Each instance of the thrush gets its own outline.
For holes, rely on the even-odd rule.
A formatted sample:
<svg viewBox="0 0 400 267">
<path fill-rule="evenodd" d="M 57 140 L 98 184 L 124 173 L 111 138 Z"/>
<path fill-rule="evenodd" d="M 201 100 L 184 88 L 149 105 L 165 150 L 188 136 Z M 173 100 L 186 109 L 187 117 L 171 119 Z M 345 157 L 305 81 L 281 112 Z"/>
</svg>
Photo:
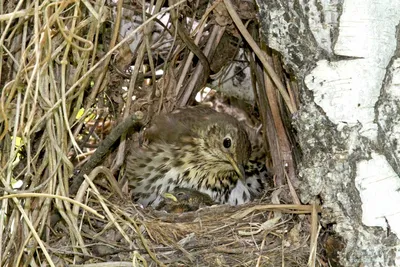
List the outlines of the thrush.
<svg viewBox="0 0 400 267">
<path fill-rule="evenodd" d="M 166 192 L 171 192 L 176 188 L 185 188 L 195 190 L 208 195 L 215 203 L 236 205 L 248 202 L 254 194 L 258 194 L 262 186 L 258 178 L 246 181 L 245 167 L 248 163 L 251 151 L 251 146 L 244 128 L 236 119 L 229 115 L 217 112 L 210 108 L 201 106 L 178 109 L 170 113 L 156 116 L 150 125 L 144 132 L 143 136 L 145 141 L 143 145 L 136 144 L 131 147 L 126 162 L 126 174 L 134 200 L 145 206 L 151 205 L 156 208 L 163 199 L 162 195 Z"/>
<path fill-rule="evenodd" d="M 163 210 L 169 213 L 180 213 L 192 211 L 195 211 L 202 207 L 209 206 L 213 205 L 214 203 L 209 195 L 200 192 L 192 189 L 176 187 L 172 192 L 168 192 L 163 194 L 163 198 L 164 198 L 161 202 L 157 207 L 158 210 Z"/>
</svg>

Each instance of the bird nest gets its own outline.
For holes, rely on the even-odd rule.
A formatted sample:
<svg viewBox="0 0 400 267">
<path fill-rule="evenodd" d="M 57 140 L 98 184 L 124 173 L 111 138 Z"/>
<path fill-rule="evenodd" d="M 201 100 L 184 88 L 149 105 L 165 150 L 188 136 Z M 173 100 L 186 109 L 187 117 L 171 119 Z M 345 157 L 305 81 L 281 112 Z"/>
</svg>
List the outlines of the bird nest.
<svg viewBox="0 0 400 267">
<path fill-rule="evenodd" d="M 310 260 L 310 240 L 316 239 L 316 229 L 311 229 L 310 225 L 316 227 L 318 207 L 303 205 L 282 205 L 264 204 L 275 202 L 270 197 L 241 206 L 217 205 L 202 208 L 196 211 L 180 213 L 169 213 L 148 208 L 144 209 L 119 197 L 110 196 L 105 192 L 100 193 L 93 186 L 84 201 L 89 208 L 78 215 L 76 223 L 68 227 L 63 223 L 54 227 L 54 233 L 49 241 L 53 260 L 57 265 L 76 264 L 71 266 L 86 266 L 78 264 L 85 262 L 113 262 L 119 266 L 151 266 L 155 264 L 161 266 L 306 266 Z M 78 241 L 85 253 L 77 253 L 69 238 L 72 230 Z M 284 190 L 276 190 L 269 195 L 276 200 Z M 299 215 L 307 214 L 312 216 Z"/>
<path fill-rule="evenodd" d="M 285 122 L 296 109 L 298 98 L 296 83 L 284 72 L 278 56 L 268 49 L 260 51 L 255 4 L 249 1 L 169 1 L 170 7 L 161 1 L 32 1 L 7 1 L 0 12 L 0 90 L 0 159 L 1 165 L 0 266 L 94 266 L 98 263 L 109 262 L 109 266 L 279 266 L 313 266 L 317 263 L 318 206 L 301 205 L 292 182 L 296 183 L 293 159 L 290 155 L 290 136 L 285 139 Z M 124 183 L 124 159 L 128 138 L 157 113 L 170 111 L 177 107 L 194 104 L 195 95 L 208 83 L 217 88 L 227 80 L 233 81 L 222 97 L 220 92 L 206 99 L 213 108 L 234 113 L 252 128 L 264 134 L 257 140 L 267 147 L 266 165 L 275 169 L 275 190 L 269 188 L 262 199 L 240 206 L 214 205 L 183 213 L 173 213 L 141 207 L 132 202 Z M 237 91 L 246 79 L 253 81 L 254 91 Z M 246 76 L 243 67 L 252 67 L 252 77 Z M 287 162 L 287 167 L 279 166 L 275 162 Z M 238 60 L 238 50 L 244 51 Z M 263 122 L 259 131 L 258 119 Z M 281 114 L 279 121 L 275 114 Z"/>
</svg>

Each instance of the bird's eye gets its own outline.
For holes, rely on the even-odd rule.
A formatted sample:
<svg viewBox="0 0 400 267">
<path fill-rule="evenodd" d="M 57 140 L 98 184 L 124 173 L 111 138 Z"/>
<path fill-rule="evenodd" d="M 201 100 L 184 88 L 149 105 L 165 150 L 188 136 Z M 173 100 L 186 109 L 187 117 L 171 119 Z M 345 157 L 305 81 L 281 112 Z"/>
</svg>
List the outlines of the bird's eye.
<svg viewBox="0 0 400 267">
<path fill-rule="evenodd" d="M 232 144 L 231 138 L 227 137 L 225 138 L 224 138 L 223 142 L 223 146 L 226 148 L 230 148 L 231 146 L 231 142 Z"/>
<path fill-rule="evenodd" d="M 184 196 L 185 193 L 183 192 L 178 192 L 177 194 L 176 192 L 176 196 L 181 196 L 179 197 Z"/>
</svg>

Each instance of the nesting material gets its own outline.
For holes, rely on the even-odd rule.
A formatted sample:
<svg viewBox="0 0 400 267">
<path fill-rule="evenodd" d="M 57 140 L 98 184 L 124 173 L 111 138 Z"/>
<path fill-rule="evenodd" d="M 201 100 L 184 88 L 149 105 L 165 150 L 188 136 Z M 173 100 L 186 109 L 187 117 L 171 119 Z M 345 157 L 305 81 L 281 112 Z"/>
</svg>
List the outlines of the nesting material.
<svg viewBox="0 0 400 267">
<path fill-rule="evenodd" d="M 130 1 L 6 1 L 0 13 L 0 165 L 1 210 L 0 219 L 0 266 L 94 266 L 102 262 L 113 266 L 313 266 L 327 263 L 317 246 L 319 206 L 300 206 L 296 193 L 294 163 L 289 150 L 278 149 L 285 131 L 283 127 L 275 131 L 276 121 L 269 112 L 282 110 L 282 117 L 295 111 L 298 92 L 292 88 L 287 88 L 291 95 L 290 102 L 282 83 L 276 84 L 283 97 L 272 106 L 267 102 L 261 68 L 257 68 L 253 50 L 244 45 L 242 37 L 247 28 L 257 30 L 255 4 L 248 1 L 177 1 L 170 7 L 162 1 Z M 157 113 L 169 111 L 193 103 L 195 94 L 208 83 L 219 84 L 223 83 L 238 49 L 247 49 L 242 58 L 252 67 L 254 90 L 252 104 L 231 100 L 222 108 L 229 113 L 236 113 L 254 133 L 257 145 L 267 148 L 266 166 L 275 168 L 276 174 L 271 182 L 277 189 L 264 192 L 265 197 L 248 204 L 237 206 L 216 205 L 182 213 L 169 213 L 150 208 L 144 209 L 132 202 L 124 178 L 124 160 L 131 136 L 141 128 L 129 119 L 135 118 L 143 126 Z M 269 73 L 273 80 L 281 79 L 290 86 L 290 80 L 282 73 L 278 75 Z M 233 14 L 244 22 L 246 27 L 232 21 Z M 128 133 L 120 123 L 127 122 Z M 277 205 L 280 203 L 297 203 L 293 205 Z M 264 123 L 255 123 L 254 116 Z M 281 152 L 287 156 L 279 158 Z"/>
<path fill-rule="evenodd" d="M 100 219 L 89 213 L 79 218 L 82 223 L 81 236 L 92 258 L 78 256 L 78 263 L 99 262 L 123 262 L 128 265 L 133 258 L 145 266 L 152 266 L 156 264 L 162 266 L 280 266 L 307 266 L 310 253 L 310 224 L 308 220 L 312 212 L 319 212 L 311 206 L 301 205 L 271 205 L 260 203 L 251 203 L 240 206 L 217 205 L 203 208 L 197 211 L 181 213 L 168 213 L 147 208 L 143 209 L 129 202 L 124 203 L 118 198 L 113 197 L 108 201 L 98 195 L 92 197 L 88 204 L 102 214 L 106 215 L 106 219 Z M 66 243 L 65 236 L 69 228 L 58 226 L 56 231 L 60 234 L 53 236 L 50 241 L 52 249 L 59 257 L 55 262 L 67 262 L 73 258 L 74 252 L 71 244 Z M 106 205 L 112 215 L 111 219 L 106 214 L 102 205 Z M 298 214 L 308 214 L 305 217 Z M 262 202 L 268 202 L 265 198 Z"/>
</svg>

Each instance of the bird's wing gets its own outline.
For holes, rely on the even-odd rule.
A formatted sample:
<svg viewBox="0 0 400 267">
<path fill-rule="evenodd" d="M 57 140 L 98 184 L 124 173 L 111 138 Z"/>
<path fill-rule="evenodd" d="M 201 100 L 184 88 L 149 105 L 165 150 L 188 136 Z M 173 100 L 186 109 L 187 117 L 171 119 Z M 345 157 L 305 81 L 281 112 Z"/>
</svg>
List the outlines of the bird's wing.
<svg viewBox="0 0 400 267">
<path fill-rule="evenodd" d="M 196 138 L 198 134 L 197 129 L 203 125 L 209 123 L 213 118 L 217 112 L 207 107 L 198 106 L 194 107 L 188 107 L 179 109 L 167 114 L 161 114 L 154 117 L 150 125 L 146 130 L 144 136 L 149 142 L 160 141 L 168 143 L 175 143 L 187 138 Z"/>
<path fill-rule="evenodd" d="M 187 138 L 194 137 L 195 133 L 192 131 L 191 127 L 178 119 L 174 117 L 169 116 L 169 114 L 162 114 L 155 117 L 149 127 L 144 131 L 144 137 L 149 143 L 154 142 L 163 142 L 167 143 L 172 144 L 178 143 L 182 138 Z"/>
</svg>

